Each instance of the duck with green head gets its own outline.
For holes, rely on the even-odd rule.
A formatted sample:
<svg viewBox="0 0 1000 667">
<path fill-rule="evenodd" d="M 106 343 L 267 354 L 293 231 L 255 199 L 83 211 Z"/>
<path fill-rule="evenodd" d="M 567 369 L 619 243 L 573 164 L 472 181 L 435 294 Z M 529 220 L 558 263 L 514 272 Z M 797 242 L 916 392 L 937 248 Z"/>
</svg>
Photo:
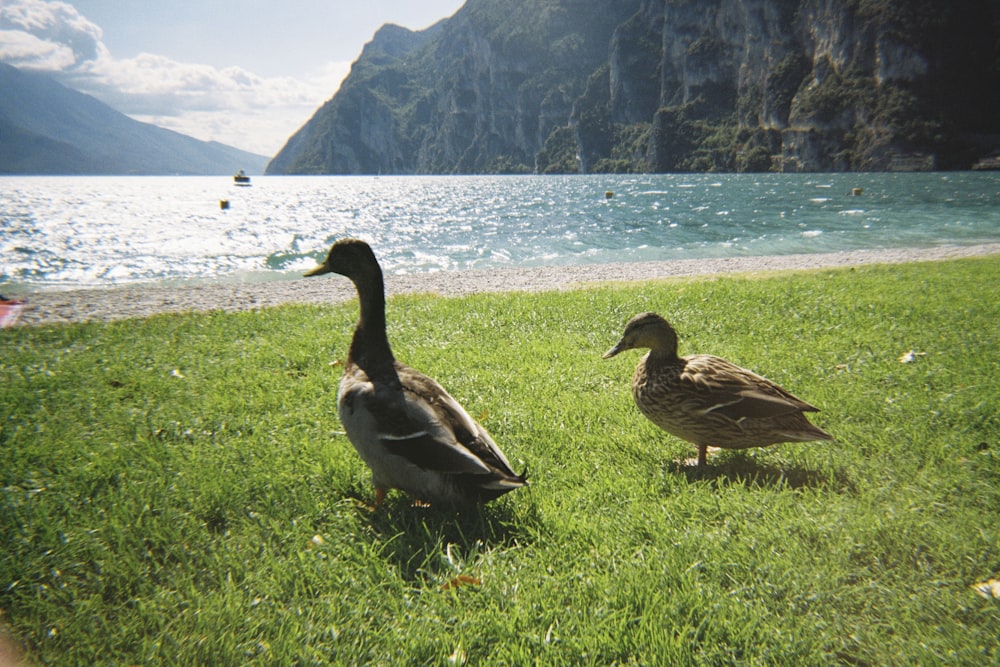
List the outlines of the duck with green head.
<svg viewBox="0 0 1000 667">
<path fill-rule="evenodd" d="M 360 299 L 360 317 L 354 332 L 338 392 L 338 415 L 349 439 L 372 473 L 378 507 L 389 488 L 397 488 L 424 502 L 439 505 L 462 506 L 491 500 L 528 484 L 524 474 L 518 475 L 486 430 L 436 381 L 394 359 L 387 337 L 383 273 L 369 244 L 353 238 L 336 241 L 322 264 L 304 275 L 313 276 L 334 273 L 347 277 L 355 284 Z"/>
<path fill-rule="evenodd" d="M 637 407 L 653 423 L 675 436 L 693 443 L 698 449 L 697 466 L 705 465 L 708 446 L 733 449 L 763 447 L 782 442 L 833 440 L 832 436 L 808 421 L 804 413 L 819 411 L 768 379 L 713 355 L 678 356 L 678 338 L 675 330 L 665 319 L 654 313 L 640 313 L 628 322 L 621 340 L 603 355 L 607 359 L 629 349 L 650 349 L 636 367 L 632 381 L 632 394 Z"/>
</svg>

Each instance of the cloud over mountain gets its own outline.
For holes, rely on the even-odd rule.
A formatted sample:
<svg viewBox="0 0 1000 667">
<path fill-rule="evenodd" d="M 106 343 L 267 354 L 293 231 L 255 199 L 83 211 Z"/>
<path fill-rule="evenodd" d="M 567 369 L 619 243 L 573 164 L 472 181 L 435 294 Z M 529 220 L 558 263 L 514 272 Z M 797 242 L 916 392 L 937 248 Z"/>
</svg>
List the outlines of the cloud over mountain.
<svg viewBox="0 0 1000 667">
<path fill-rule="evenodd" d="M 0 7 L 0 60 L 15 67 L 50 71 L 71 69 L 106 56 L 101 28 L 80 15 L 74 7 L 62 2 L 46 2 L 42 0 L 7 0 Z"/>
<path fill-rule="evenodd" d="M 212 140 L 266 155 L 273 155 L 320 103 L 331 96 L 349 69 L 350 63 L 329 63 L 301 77 L 261 77 L 239 66 L 219 68 L 211 65 L 183 62 L 147 52 L 131 58 L 116 58 L 104 43 L 102 29 L 68 3 L 43 0 L 4 0 L 0 5 L 0 61 L 19 68 L 49 73 L 68 86 L 94 96 L 114 108 L 132 117 L 205 140 Z"/>
</svg>

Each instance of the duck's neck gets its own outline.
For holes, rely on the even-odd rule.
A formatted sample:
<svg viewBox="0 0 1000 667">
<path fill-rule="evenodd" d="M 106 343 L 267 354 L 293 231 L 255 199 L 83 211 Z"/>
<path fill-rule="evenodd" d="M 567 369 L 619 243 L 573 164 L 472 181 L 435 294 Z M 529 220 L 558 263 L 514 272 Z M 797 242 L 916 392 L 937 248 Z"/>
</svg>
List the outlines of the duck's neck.
<svg viewBox="0 0 1000 667">
<path fill-rule="evenodd" d="M 366 371 L 370 375 L 384 369 L 392 369 L 395 361 L 387 338 L 386 329 L 384 286 L 383 276 L 380 270 L 376 270 L 362 280 L 355 281 L 360 301 L 360 317 L 354 333 L 349 353 L 349 359 Z"/>
<path fill-rule="evenodd" d="M 678 343 L 676 334 L 671 328 L 667 327 L 655 332 L 651 339 L 647 341 L 650 347 L 649 361 L 656 365 L 669 365 L 677 363 L 678 359 L 677 349 Z"/>
<path fill-rule="evenodd" d="M 675 349 L 667 348 L 651 348 L 647 360 L 647 366 L 652 365 L 658 367 L 676 364 L 679 358 Z"/>
</svg>

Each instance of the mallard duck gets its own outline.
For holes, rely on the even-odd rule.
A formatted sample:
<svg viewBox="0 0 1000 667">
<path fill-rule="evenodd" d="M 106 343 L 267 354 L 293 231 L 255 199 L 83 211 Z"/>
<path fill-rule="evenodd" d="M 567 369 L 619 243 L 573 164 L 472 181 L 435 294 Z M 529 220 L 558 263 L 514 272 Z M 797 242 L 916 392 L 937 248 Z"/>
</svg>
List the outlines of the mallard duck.
<svg viewBox="0 0 1000 667">
<path fill-rule="evenodd" d="M 459 506 L 488 501 L 528 484 L 524 475 L 518 475 L 486 430 L 436 381 L 396 360 L 387 339 L 383 273 L 369 244 L 352 238 L 335 242 L 323 263 L 304 275 L 311 277 L 334 272 L 352 280 L 360 298 L 360 315 L 349 350 L 337 398 L 339 418 L 351 443 L 371 470 L 376 493 L 375 507 L 381 503 L 389 488 L 399 489 L 426 503 Z"/>
<path fill-rule="evenodd" d="M 832 440 L 832 436 L 809 422 L 804 413 L 818 410 L 771 381 L 716 356 L 709 355 L 677 356 L 678 341 L 676 332 L 665 319 L 654 313 L 641 313 L 627 323 L 622 339 L 602 356 L 607 359 L 629 349 L 646 348 L 650 350 L 638 363 L 632 381 L 633 398 L 640 411 L 655 424 L 670 433 L 695 445 L 698 450 L 697 465 L 704 465 L 709 445 L 732 449 L 767 446 L 781 442 Z"/>
</svg>

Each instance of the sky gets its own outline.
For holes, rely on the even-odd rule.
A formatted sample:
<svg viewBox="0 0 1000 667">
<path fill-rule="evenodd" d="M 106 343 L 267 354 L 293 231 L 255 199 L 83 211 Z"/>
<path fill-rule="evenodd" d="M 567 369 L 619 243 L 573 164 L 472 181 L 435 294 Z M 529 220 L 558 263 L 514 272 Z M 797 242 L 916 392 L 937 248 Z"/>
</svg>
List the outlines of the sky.
<svg viewBox="0 0 1000 667">
<path fill-rule="evenodd" d="M 133 118 L 208 141 L 216 141 L 266 156 L 274 156 L 325 101 L 332 97 L 363 48 L 380 26 L 390 22 L 419 31 L 456 12 L 466 0 L 41 0 L 0 0 L 0 61 L 22 69 L 52 74 L 63 84 L 93 96 Z"/>
</svg>

